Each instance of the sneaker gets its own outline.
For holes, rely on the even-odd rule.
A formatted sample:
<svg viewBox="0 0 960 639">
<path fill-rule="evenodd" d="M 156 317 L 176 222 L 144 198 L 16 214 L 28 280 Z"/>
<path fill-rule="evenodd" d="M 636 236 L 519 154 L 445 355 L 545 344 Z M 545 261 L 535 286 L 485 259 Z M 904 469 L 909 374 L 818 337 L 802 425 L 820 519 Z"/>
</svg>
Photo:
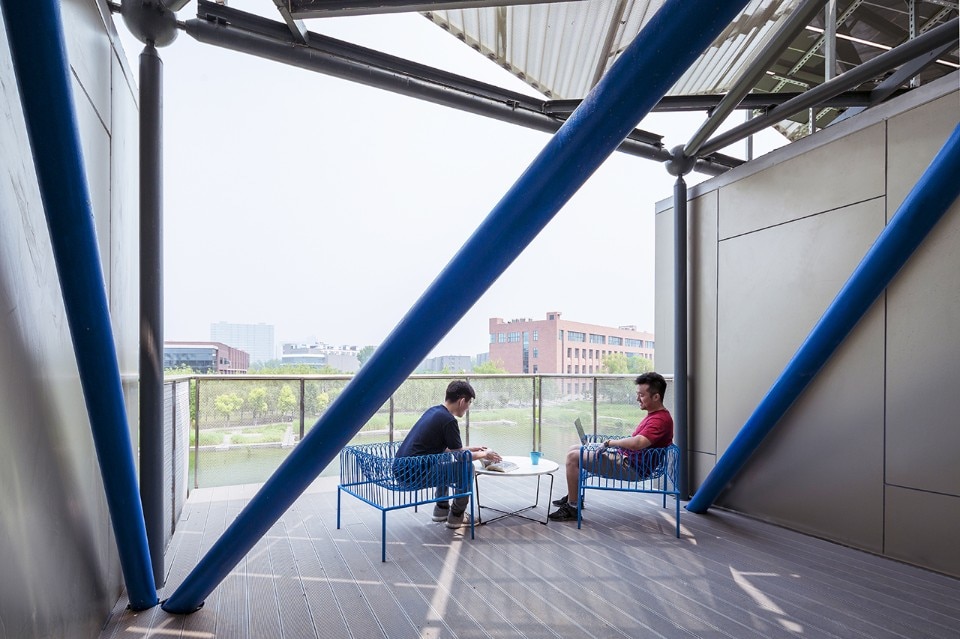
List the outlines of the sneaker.
<svg viewBox="0 0 960 639">
<path fill-rule="evenodd" d="M 465 513 L 455 514 L 451 512 L 446 519 L 446 526 L 451 529 L 456 529 L 461 527 L 464 525 L 470 525 L 471 521 L 469 516 Z"/>
<path fill-rule="evenodd" d="M 437 522 L 441 522 L 447 520 L 449 513 L 449 506 L 443 506 L 435 505 L 433 510 L 432 521 Z"/>
<path fill-rule="evenodd" d="M 568 495 L 561 498 L 552 501 L 553 505 L 558 506 L 568 505 Z M 584 499 L 581 499 L 580 506 L 581 510 L 585 508 Z"/>
<path fill-rule="evenodd" d="M 568 503 L 564 503 L 558 507 L 558 509 L 549 515 L 549 519 L 555 521 L 563 521 L 576 520 L 578 515 L 576 507 L 572 506 Z"/>
</svg>

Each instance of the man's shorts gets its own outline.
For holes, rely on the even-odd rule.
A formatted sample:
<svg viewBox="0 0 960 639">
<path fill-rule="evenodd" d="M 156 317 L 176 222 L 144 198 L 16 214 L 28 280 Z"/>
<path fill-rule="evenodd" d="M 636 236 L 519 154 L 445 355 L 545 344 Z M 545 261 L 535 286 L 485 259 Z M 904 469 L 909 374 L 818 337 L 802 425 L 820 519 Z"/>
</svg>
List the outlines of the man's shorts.
<svg viewBox="0 0 960 639">
<path fill-rule="evenodd" d="M 638 481 L 642 478 L 639 470 L 633 466 L 630 458 L 616 450 L 597 450 L 585 452 L 581 463 L 584 469 L 591 473 L 610 478 L 628 481 Z"/>
</svg>

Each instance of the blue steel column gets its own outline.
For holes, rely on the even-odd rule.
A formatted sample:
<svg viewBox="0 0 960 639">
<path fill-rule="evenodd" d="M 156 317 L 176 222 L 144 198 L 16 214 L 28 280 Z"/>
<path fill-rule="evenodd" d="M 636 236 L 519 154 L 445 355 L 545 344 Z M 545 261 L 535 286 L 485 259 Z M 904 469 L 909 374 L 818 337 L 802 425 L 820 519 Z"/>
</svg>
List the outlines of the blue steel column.
<svg viewBox="0 0 960 639">
<path fill-rule="evenodd" d="M 198 609 L 209 594 L 358 431 L 429 352 L 506 269 L 710 43 L 740 12 L 748 0 L 705 2 L 668 0 L 540 153 L 311 430 L 162 607 L 168 612 L 189 613 Z"/>
<path fill-rule="evenodd" d="M 958 125 L 936 157 L 883 231 L 745 424 L 687 506 L 691 512 L 702 513 L 707 510 L 834 352 L 891 281 L 935 225 L 960 195 L 960 125 Z"/>
<path fill-rule="evenodd" d="M 48 226 L 81 381 L 130 605 L 135 611 L 152 607 L 158 603 L 138 490 L 133 453 L 97 243 L 70 86 L 70 75 L 57 0 L 2 0 L 4 18 Z"/>
</svg>

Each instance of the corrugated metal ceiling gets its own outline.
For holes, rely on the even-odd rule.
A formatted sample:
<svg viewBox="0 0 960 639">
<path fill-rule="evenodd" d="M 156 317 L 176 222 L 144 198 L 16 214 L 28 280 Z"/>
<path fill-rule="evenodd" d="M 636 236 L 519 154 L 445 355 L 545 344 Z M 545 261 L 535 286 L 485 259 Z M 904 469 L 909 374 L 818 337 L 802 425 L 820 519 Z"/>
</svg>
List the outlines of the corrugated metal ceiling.
<svg viewBox="0 0 960 639">
<path fill-rule="evenodd" d="M 580 2 L 481 8 L 434 10 L 422 14 L 551 99 L 582 99 L 662 5 L 665 0 L 585 0 Z M 953 18 L 957 16 L 957 2 L 942 0 L 876 0 L 839 0 L 837 10 L 837 72 L 854 67 L 911 37 Z M 803 0 L 752 0 L 739 16 L 669 91 L 668 95 L 715 95 L 729 92 L 743 72 Z M 818 19 L 785 51 L 753 90 L 765 92 L 799 92 L 823 83 L 825 74 L 822 48 L 823 12 Z M 947 56 L 949 64 L 929 67 L 921 79 L 931 79 L 955 70 L 956 49 Z M 779 128 L 791 137 L 802 136 L 805 125 L 787 122 Z M 815 114 L 821 127 L 838 114 L 834 108 Z M 911 26 L 910 6 L 916 6 Z M 797 115 L 797 123 L 808 116 Z"/>
<path fill-rule="evenodd" d="M 586 0 L 582 2 L 432 11 L 424 15 L 472 47 L 512 72 L 548 97 L 556 99 L 582 98 L 597 83 L 604 72 L 663 4 L 663 0 Z M 684 75 L 671 91 L 671 95 L 713 94 L 726 92 L 735 80 L 738 72 L 800 0 L 753 0 L 744 11 Z"/>
</svg>

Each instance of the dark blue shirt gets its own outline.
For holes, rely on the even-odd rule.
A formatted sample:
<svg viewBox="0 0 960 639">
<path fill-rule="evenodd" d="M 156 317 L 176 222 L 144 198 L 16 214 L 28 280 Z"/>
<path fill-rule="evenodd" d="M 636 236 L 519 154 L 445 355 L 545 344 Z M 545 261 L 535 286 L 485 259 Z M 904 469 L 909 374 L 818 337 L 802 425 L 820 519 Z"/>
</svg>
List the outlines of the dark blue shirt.
<svg viewBox="0 0 960 639">
<path fill-rule="evenodd" d="M 441 453 L 448 449 L 453 450 L 462 448 L 459 426 L 457 420 L 449 410 L 442 404 L 429 408 L 414 425 L 401 444 L 395 456 L 399 457 L 416 456 Z"/>
</svg>

